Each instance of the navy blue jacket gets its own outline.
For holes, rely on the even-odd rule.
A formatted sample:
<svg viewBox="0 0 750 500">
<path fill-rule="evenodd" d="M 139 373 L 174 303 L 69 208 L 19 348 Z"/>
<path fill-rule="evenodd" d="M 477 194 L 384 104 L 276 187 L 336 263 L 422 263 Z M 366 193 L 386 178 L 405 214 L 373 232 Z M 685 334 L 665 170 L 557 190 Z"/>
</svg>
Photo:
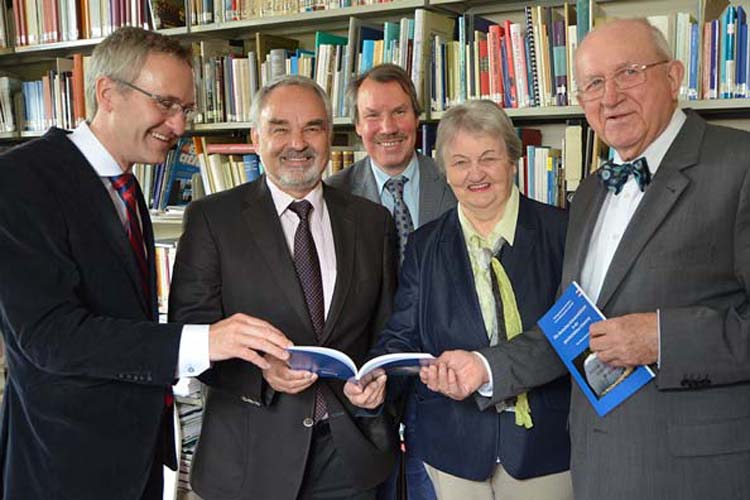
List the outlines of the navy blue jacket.
<svg viewBox="0 0 750 500">
<path fill-rule="evenodd" d="M 565 377 L 530 391 L 529 398 L 534 426 L 530 431 L 515 424 L 515 415 L 509 412 L 497 413 L 493 407 L 481 412 L 472 397 L 460 402 L 431 391 L 422 383 L 416 383 L 416 410 L 415 437 L 410 444 L 415 454 L 430 465 L 447 473 L 471 480 L 484 480 L 491 476 L 498 460 L 513 477 L 523 479 L 567 470 L 569 466 L 569 439 L 566 427 L 570 393 L 569 379 Z M 457 212 L 456 207 L 413 234 L 408 243 L 392 314 L 372 353 L 420 351 L 438 355 L 447 350 L 462 349 L 472 351 L 487 347 L 489 342 L 475 289 L 473 274 Z M 567 216 L 562 210 L 521 197 L 514 246 L 506 245 L 502 248 L 501 261 L 513 286 L 525 332 L 533 327 L 539 318 L 553 303 L 560 282 Z"/>
</svg>

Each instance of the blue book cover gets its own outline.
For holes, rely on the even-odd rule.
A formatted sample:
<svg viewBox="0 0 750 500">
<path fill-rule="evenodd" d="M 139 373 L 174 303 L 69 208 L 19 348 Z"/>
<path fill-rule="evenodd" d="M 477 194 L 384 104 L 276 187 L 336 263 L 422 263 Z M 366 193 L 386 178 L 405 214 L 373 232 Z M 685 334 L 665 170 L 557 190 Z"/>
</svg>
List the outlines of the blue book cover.
<svg viewBox="0 0 750 500">
<path fill-rule="evenodd" d="M 510 79 L 508 71 L 508 57 L 504 40 L 503 38 L 500 43 L 503 84 L 503 89 L 505 89 L 503 107 L 506 108 L 513 108 L 512 95 L 511 90 L 511 85 L 515 85 Z M 510 36 L 507 32 L 505 36 Z"/>
<path fill-rule="evenodd" d="M 379 356 L 367 361 L 359 370 L 351 358 L 346 354 L 335 349 L 313 346 L 295 346 L 288 349 L 290 356 L 288 363 L 293 369 L 309 371 L 317 374 L 322 378 L 335 378 L 345 380 L 353 379 L 357 381 L 361 380 L 371 372 L 377 369 L 382 369 L 389 375 L 413 375 L 418 374 L 420 368 L 433 362 L 434 358 L 431 354 L 423 353 L 392 353 Z"/>
<path fill-rule="evenodd" d="M 736 11 L 734 6 L 728 5 L 722 16 L 722 37 L 720 59 L 720 98 L 724 99 L 733 97 L 734 92 L 735 74 L 735 68 L 736 62 L 735 58 L 736 28 Z"/>
<path fill-rule="evenodd" d="M 736 68 L 736 85 L 734 93 L 734 97 L 739 98 L 744 98 L 747 94 L 747 81 L 746 77 L 747 59 L 747 25 L 746 14 L 744 10 L 741 6 L 737 6 L 736 11 L 737 21 Z"/>
<path fill-rule="evenodd" d="M 251 182 L 255 180 L 261 176 L 260 164 L 258 155 L 253 153 L 242 155 L 244 169 L 247 177 L 247 181 Z"/>
<path fill-rule="evenodd" d="M 192 199 L 193 191 L 192 182 L 193 174 L 200 173 L 200 161 L 195 149 L 193 141 L 190 137 L 181 137 L 178 142 L 173 157 L 173 161 L 170 166 L 167 191 L 168 195 L 160 204 L 158 208 L 163 209 L 168 205 L 172 206 L 187 205 Z"/>
<path fill-rule="evenodd" d="M 589 348 L 589 327 L 593 323 L 606 318 L 588 298 L 576 282 L 572 282 L 548 312 L 539 320 L 538 324 L 582 391 L 600 416 L 604 416 L 653 379 L 655 375 L 649 367 L 641 366 L 634 368 L 613 367 L 601 362 Z"/>
<path fill-rule="evenodd" d="M 525 185 L 525 195 L 531 199 L 535 199 L 535 191 L 534 187 L 535 181 L 536 150 L 536 146 L 530 145 L 527 148 L 527 173 Z"/>
<path fill-rule="evenodd" d="M 374 55 L 375 45 L 375 40 L 367 39 L 362 41 L 362 49 L 361 53 L 359 73 L 364 73 L 373 66 Z"/>
<path fill-rule="evenodd" d="M 689 100 L 698 100 L 698 80 L 700 56 L 699 41 L 700 39 L 698 25 L 697 23 L 690 23 L 690 60 L 689 69 L 688 92 L 687 96 Z"/>
</svg>

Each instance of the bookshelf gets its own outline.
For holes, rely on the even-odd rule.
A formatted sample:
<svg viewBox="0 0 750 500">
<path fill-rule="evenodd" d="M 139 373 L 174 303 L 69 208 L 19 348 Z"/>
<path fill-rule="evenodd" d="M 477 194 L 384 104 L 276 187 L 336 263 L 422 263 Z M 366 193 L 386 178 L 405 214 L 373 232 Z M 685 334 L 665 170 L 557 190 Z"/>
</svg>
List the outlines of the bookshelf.
<svg viewBox="0 0 750 500">
<path fill-rule="evenodd" d="M 559 9 L 563 2 L 559 0 L 535 0 L 527 2 L 495 0 L 395 0 L 391 2 L 294 13 L 193 25 L 188 14 L 187 26 L 158 30 L 165 34 L 192 43 L 214 40 L 249 40 L 258 32 L 297 39 L 303 48 L 313 49 L 315 31 L 329 31 L 333 34 L 347 36 L 351 16 L 376 24 L 408 17 L 414 18 L 414 9 L 426 9 L 432 12 L 449 15 L 475 14 L 499 23 L 506 19 L 524 25 L 524 7 L 531 4 Z M 95 38 L 13 47 L 0 47 L 0 71 L 18 75 L 23 80 L 31 80 L 39 78 L 44 68 L 54 67 L 55 58 L 68 57 L 78 53 L 89 54 L 102 38 Z M 584 120 L 580 105 L 507 108 L 508 115 L 520 126 L 533 126 L 542 130 L 545 142 L 559 147 L 565 135 L 566 120 Z M 690 12 L 697 20 L 699 0 L 600 0 L 595 3 L 605 17 L 662 15 L 682 11 Z M 711 119 L 728 125 L 750 130 L 750 98 L 683 101 L 680 105 L 691 108 Z M 182 233 L 182 216 L 156 212 L 152 217 L 157 239 L 175 239 Z M 247 121 L 195 124 L 188 129 L 190 135 L 246 133 L 251 127 Z M 41 136 L 43 131 L 18 130 L 13 132 L 0 132 L 0 143 L 10 144 Z M 348 134 L 353 143 L 352 122 L 348 117 L 339 116 L 334 119 L 334 126 Z M 428 109 L 421 118 L 422 122 L 437 123 L 443 112 Z M 749 8 L 750 0 L 742 0 L 731 3 Z M 13 23 L 13 16 L 5 12 L 8 22 Z M 3 384 L 0 378 L 0 392 Z M 186 7 L 191 3 L 185 0 Z"/>
</svg>

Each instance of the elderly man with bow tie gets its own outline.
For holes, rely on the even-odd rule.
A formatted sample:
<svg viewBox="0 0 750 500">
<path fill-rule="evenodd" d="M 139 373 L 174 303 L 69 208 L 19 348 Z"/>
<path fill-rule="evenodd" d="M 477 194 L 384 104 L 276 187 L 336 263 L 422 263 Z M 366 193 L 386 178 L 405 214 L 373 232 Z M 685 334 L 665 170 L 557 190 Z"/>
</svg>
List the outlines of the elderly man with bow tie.
<svg viewBox="0 0 750 500">
<path fill-rule="evenodd" d="M 617 20 L 591 31 L 576 53 L 578 96 L 590 125 L 615 151 L 614 160 L 582 183 L 572 202 L 563 269 L 562 288 L 576 279 L 609 319 L 590 325 L 590 348 L 605 362 L 615 366 L 653 365 L 657 374 L 654 380 L 605 417 L 598 417 L 579 389 L 572 391 L 570 419 L 573 487 L 575 499 L 731 499 L 750 498 L 750 283 L 750 136 L 746 132 L 710 125 L 695 114 L 678 109 L 678 94 L 685 68 L 673 58 L 664 37 L 644 19 Z M 490 374 L 477 362 L 474 354 L 456 350 L 442 355 L 440 365 L 422 374 L 431 388 L 464 398 L 485 382 L 492 382 L 492 397 L 476 396 L 480 406 L 487 406 L 560 375 L 561 366 L 538 361 L 554 354 L 539 332 L 528 332 L 511 342 L 483 351 L 491 366 Z"/>
</svg>

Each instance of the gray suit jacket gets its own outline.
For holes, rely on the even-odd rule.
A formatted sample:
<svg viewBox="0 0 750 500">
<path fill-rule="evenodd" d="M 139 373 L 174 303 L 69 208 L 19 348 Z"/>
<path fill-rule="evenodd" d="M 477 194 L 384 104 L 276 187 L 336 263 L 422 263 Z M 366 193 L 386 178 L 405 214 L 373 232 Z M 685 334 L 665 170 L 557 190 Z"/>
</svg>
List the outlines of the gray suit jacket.
<svg viewBox="0 0 750 500">
<path fill-rule="evenodd" d="M 419 226 L 435 219 L 456 205 L 456 200 L 444 177 L 438 170 L 433 159 L 422 155 L 418 153 L 418 165 L 420 170 L 419 203 Z M 360 196 L 380 204 L 381 201 L 374 175 L 371 170 L 369 156 L 325 180 L 327 184 L 341 189 L 355 195 Z"/>
<path fill-rule="evenodd" d="M 692 112 L 670 148 L 624 234 L 607 274 L 597 303 L 606 317 L 660 310 L 661 367 L 655 380 L 603 418 L 599 418 L 577 387 L 573 387 L 570 421 L 574 491 L 578 499 L 750 499 L 750 263 L 750 134 L 707 124 Z M 562 367 L 538 331 L 489 352 L 495 384 L 493 398 L 483 401 L 484 406 L 558 375 Z M 591 235 L 606 193 L 596 175 L 584 180 L 572 203 L 561 286 L 579 279 Z"/>
</svg>

